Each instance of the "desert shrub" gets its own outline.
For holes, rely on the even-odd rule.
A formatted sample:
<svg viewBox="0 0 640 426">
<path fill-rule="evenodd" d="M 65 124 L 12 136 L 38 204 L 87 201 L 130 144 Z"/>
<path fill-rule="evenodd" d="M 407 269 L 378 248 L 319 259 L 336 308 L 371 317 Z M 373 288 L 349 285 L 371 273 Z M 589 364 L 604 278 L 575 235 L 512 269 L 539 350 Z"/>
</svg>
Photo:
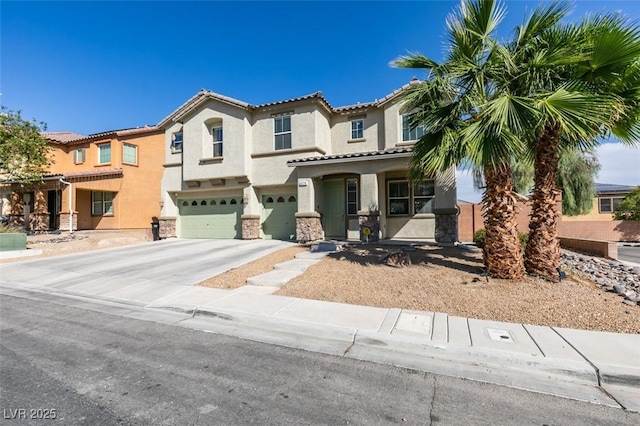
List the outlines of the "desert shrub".
<svg viewBox="0 0 640 426">
<path fill-rule="evenodd" d="M 0 224 L 0 233 L 24 233 L 24 230 L 20 227 L 9 225 Z"/>
<path fill-rule="evenodd" d="M 486 231 L 483 227 L 474 233 L 473 237 L 473 241 L 478 248 L 484 249 L 486 237 Z M 528 241 L 528 233 L 518 232 L 518 236 L 522 249 L 524 250 Z"/>
</svg>

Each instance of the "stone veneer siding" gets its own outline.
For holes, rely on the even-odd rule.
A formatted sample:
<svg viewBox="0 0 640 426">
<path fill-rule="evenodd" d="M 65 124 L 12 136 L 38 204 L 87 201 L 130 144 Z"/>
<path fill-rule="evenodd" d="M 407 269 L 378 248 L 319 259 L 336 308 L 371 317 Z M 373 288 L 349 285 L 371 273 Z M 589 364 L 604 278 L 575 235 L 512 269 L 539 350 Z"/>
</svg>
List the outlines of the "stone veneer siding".
<svg viewBox="0 0 640 426">
<path fill-rule="evenodd" d="M 260 239 L 260 221 L 261 217 L 258 215 L 241 215 L 242 227 L 242 239 L 247 240 Z"/>
<path fill-rule="evenodd" d="M 320 218 L 320 214 L 316 212 L 309 212 L 307 213 L 296 213 L 296 240 L 300 243 L 304 243 L 319 240 L 323 238 L 323 230 Z"/>
<path fill-rule="evenodd" d="M 160 224 L 159 235 L 161 239 L 163 239 L 172 237 L 176 237 L 176 218 L 169 217 L 165 218 L 162 217 L 158 219 Z"/>
<path fill-rule="evenodd" d="M 360 233 L 360 241 L 376 242 L 379 241 L 380 231 L 379 212 L 373 212 L 365 210 L 358 212 L 359 227 Z M 367 236 L 362 232 L 365 227 L 370 229 L 371 233 Z"/>
<path fill-rule="evenodd" d="M 69 219 L 69 213 L 67 212 L 61 212 L 59 216 L 60 218 L 60 230 L 63 231 L 68 231 L 70 230 Z M 73 230 L 77 230 L 78 228 L 78 223 L 77 212 L 73 212 Z"/>
<path fill-rule="evenodd" d="M 455 244 L 458 240 L 458 213 L 457 209 L 435 209 L 435 238 L 437 243 L 448 244 Z"/>
</svg>

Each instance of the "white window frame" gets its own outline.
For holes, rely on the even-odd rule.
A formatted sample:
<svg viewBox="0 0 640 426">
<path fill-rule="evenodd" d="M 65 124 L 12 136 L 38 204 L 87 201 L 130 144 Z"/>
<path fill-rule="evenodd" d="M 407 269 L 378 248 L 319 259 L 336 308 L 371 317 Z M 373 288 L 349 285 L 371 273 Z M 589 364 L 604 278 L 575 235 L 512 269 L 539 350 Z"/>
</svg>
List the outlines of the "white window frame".
<svg viewBox="0 0 640 426">
<path fill-rule="evenodd" d="M 351 121 L 351 140 L 363 139 L 364 137 L 364 119 L 356 119 Z"/>
<path fill-rule="evenodd" d="M 273 118 L 274 128 L 274 150 L 280 150 L 291 149 L 292 145 L 291 117 L 292 115 L 284 115 Z M 281 131 L 278 131 L 278 122 L 283 123 L 280 125 Z M 288 144 L 286 142 L 286 135 L 289 135 Z M 285 123 L 289 124 L 288 125 L 288 130 L 284 130 L 286 129 Z M 279 139 L 283 140 L 279 144 Z"/>
<path fill-rule="evenodd" d="M 387 183 L 387 215 L 395 217 L 410 216 L 411 214 L 411 195 L 409 181 L 405 179 L 399 179 L 395 180 L 389 180 Z M 407 196 L 391 196 L 391 188 L 390 190 L 392 184 L 398 184 L 403 182 L 407 187 Z M 406 200 L 407 206 L 406 213 L 396 213 L 392 212 L 391 206 L 392 202 L 397 200 Z"/>
<path fill-rule="evenodd" d="M 435 180 L 426 178 L 421 180 L 421 182 L 429 181 L 432 182 L 433 191 L 433 195 L 417 194 L 417 182 L 411 185 L 408 179 L 394 179 L 387 181 L 387 192 L 386 196 L 387 200 L 387 217 L 407 217 L 425 214 L 433 214 L 433 211 L 427 212 L 419 212 L 415 203 L 420 201 L 429 203 L 435 201 Z M 394 200 L 406 200 L 407 206 L 407 213 L 392 213 L 391 204 Z M 407 189 L 407 195 L 392 197 L 390 188 L 392 184 L 397 184 L 402 183 L 406 185 Z"/>
<path fill-rule="evenodd" d="M 106 165 L 111 164 L 112 156 L 111 145 L 110 141 L 109 143 L 105 143 L 99 144 L 97 146 L 98 153 L 97 164 L 102 165 Z M 108 147 L 109 152 L 109 156 L 108 161 L 102 161 L 102 152 L 103 148 L 105 148 Z"/>
<path fill-rule="evenodd" d="M 124 164 L 134 165 L 138 166 L 138 146 L 133 144 L 125 143 L 123 143 L 123 145 L 122 160 Z M 134 152 L 135 158 L 133 162 L 129 161 L 126 160 L 126 152 L 125 152 L 127 148 L 133 148 Z"/>
<path fill-rule="evenodd" d="M 212 154 L 214 158 L 223 156 L 223 139 L 224 137 L 223 132 L 223 128 L 222 124 L 216 124 L 211 126 L 210 130 L 212 139 Z"/>
<path fill-rule="evenodd" d="M 74 164 L 81 164 L 85 162 L 86 160 L 86 148 L 82 147 L 80 148 L 76 148 L 74 151 Z"/>
<path fill-rule="evenodd" d="M 408 127 L 408 122 L 414 114 L 403 114 L 401 117 L 401 122 L 402 142 L 409 142 L 418 140 L 422 136 L 424 135 L 424 126 L 417 126 L 412 129 Z"/>
<path fill-rule="evenodd" d="M 172 133 L 171 140 L 171 152 L 173 153 L 177 153 L 182 152 L 183 149 L 184 135 L 182 130 L 175 132 Z M 180 141 L 176 143 L 177 135 L 180 135 Z M 179 148 L 177 148 L 177 145 L 179 145 Z"/>
<path fill-rule="evenodd" d="M 433 201 L 435 198 L 435 179 L 423 179 L 419 182 L 415 182 L 412 188 L 412 198 L 413 214 L 433 214 Z M 424 182 L 430 182 L 430 188 L 432 188 L 432 194 L 418 194 L 417 186 Z M 428 207 L 429 211 L 425 211 L 421 212 L 417 207 L 417 202 L 424 202 Z"/>
<path fill-rule="evenodd" d="M 357 216 L 359 208 L 359 199 L 358 195 L 359 190 L 358 185 L 358 179 L 354 178 L 347 178 L 346 181 L 346 187 L 345 191 L 346 199 L 346 210 L 347 216 Z M 354 188 L 350 189 L 350 183 L 355 184 Z M 350 200 L 349 194 L 353 194 L 353 200 Z"/>
<path fill-rule="evenodd" d="M 115 193 L 107 191 L 91 191 L 91 216 L 114 216 L 113 201 L 115 197 Z"/>
</svg>

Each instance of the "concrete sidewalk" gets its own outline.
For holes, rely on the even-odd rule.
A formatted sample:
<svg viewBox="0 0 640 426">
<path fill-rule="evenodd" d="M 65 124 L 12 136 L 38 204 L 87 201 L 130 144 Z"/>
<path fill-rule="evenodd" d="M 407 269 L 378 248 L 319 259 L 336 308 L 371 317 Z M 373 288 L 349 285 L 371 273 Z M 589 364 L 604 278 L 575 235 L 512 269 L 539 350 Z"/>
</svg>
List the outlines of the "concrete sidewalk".
<svg viewBox="0 0 640 426">
<path fill-rule="evenodd" d="M 446 314 L 351 305 L 270 295 L 274 288 L 248 285 L 234 290 L 226 290 L 124 278 L 105 282 L 98 275 L 94 281 L 61 286 L 71 275 L 43 287 L 33 284 L 34 275 L 26 268 L 23 280 L 0 278 L 0 294 L 55 302 L 194 329 L 219 333 L 257 341 L 399 366 L 434 373 L 482 381 L 618 407 L 640 412 L 640 335 L 608 333 L 487 321 L 451 316 Z"/>
</svg>

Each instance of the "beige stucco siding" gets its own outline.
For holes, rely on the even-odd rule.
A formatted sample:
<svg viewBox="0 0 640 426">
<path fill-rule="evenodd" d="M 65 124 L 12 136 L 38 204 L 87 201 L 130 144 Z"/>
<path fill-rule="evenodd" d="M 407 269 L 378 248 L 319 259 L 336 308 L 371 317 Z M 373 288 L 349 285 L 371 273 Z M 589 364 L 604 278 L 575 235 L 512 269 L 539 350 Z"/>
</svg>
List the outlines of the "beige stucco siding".
<svg viewBox="0 0 640 426">
<path fill-rule="evenodd" d="M 247 148 L 250 135 L 246 134 L 246 122 L 248 118 L 248 112 L 238 108 L 211 99 L 201 110 L 190 116 L 184 123 L 183 127 L 184 139 L 183 146 L 184 180 L 194 180 L 226 177 L 243 175 L 247 174 L 245 157 L 249 154 Z M 213 144 L 210 126 L 222 124 L 223 130 L 223 158 L 214 158 L 213 153 Z"/>
<path fill-rule="evenodd" d="M 379 110 L 372 108 L 365 111 L 355 113 L 347 115 L 339 115 L 334 118 L 331 131 L 332 146 L 331 151 L 332 154 L 343 154 L 355 152 L 361 152 L 374 151 L 383 149 L 383 142 L 379 139 L 384 136 L 382 132 L 383 124 L 383 113 Z M 360 119 L 364 120 L 363 139 L 351 139 L 351 122 L 355 119 Z"/>
</svg>

